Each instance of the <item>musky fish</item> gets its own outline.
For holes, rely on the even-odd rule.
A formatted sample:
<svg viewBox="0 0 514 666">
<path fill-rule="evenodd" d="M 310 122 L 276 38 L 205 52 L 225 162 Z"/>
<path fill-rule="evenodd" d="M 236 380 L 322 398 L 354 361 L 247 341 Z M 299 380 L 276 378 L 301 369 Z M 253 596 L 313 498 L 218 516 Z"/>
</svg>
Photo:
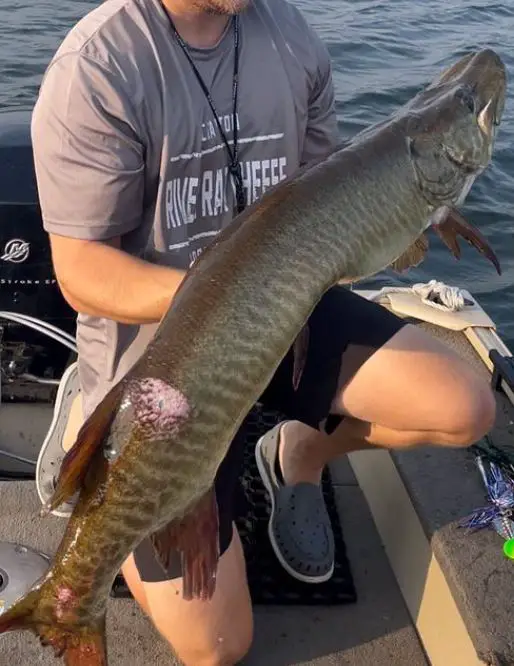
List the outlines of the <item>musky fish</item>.
<svg viewBox="0 0 514 666">
<path fill-rule="evenodd" d="M 105 619 L 107 598 L 115 577 L 126 557 L 149 534 L 161 564 L 166 565 L 171 547 L 182 551 L 185 598 L 209 599 L 215 589 L 218 555 L 217 508 L 212 486 L 216 471 L 241 423 L 264 390 L 289 348 L 295 343 L 296 361 L 293 382 L 298 386 L 308 345 L 305 323 L 321 296 L 337 282 L 354 282 L 391 266 L 401 271 L 420 262 L 429 247 L 425 231 L 433 225 L 453 253 L 459 256 L 458 234 L 473 244 L 499 268 L 498 261 L 482 236 L 457 211 L 475 179 L 490 162 L 496 128 L 502 117 L 506 84 L 505 67 L 496 52 L 486 49 L 463 57 L 390 118 L 366 130 L 325 159 L 300 170 L 294 177 L 281 183 L 235 219 L 204 252 L 189 271 L 143 357 L 107 395 L 84 424 L 64 461 L 54 496 L 45 508 L 48 513 L 80 490 L 79 498 L 49 572 L 21 599 L 0 617 L 0 631 L 31 629 L 71 666 L 106 666 Z"/>
</svg>

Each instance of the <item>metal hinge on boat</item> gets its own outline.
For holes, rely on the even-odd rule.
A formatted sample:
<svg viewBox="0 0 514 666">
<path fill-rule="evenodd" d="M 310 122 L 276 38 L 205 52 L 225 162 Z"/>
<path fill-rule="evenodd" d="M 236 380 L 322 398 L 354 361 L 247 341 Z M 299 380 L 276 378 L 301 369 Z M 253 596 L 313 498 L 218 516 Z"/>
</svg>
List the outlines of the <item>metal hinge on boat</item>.
<svg viewBox="0 0 514 666">
<path fill-rule="evenodd" d="M 500 391 L 502 382 L 502 380 L 513 393 L 514 391 L 514 357 L 500 354 L 495 348 L 489 352 L 489 357 L 493 365 L 491 381 L 492 388 L 496 391 Z"/>
</svg>

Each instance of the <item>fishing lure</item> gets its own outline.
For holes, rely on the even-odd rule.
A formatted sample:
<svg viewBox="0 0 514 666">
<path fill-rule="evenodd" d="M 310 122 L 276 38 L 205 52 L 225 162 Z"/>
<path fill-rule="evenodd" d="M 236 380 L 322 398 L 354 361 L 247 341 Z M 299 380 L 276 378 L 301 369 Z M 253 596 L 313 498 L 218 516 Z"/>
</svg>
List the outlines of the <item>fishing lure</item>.
<svg viewBox="0 0 514 666">
<path fill-rule="evenodd" d="M 514 559 L 514 523 L 513 519 L 514 507 L 514 467 L 500 452 L 495 455 L 496 461 L 481 453 L 476 454 L 475 460 L 491 503 L 475 511 L 461 522 L 460 526 L 475 530 L 491 527 L 504 539 L 503 552 L 510 559 Z"/>
</svg>

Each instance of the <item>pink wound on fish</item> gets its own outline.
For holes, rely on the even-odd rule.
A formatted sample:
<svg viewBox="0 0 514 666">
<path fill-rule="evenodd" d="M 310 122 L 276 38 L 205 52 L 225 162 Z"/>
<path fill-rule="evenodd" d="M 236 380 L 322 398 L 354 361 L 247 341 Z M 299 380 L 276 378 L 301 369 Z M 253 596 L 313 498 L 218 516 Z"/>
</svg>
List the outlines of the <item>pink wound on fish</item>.
<svg viewBox="0 0 514 666">
<path fill-rule="evenodd" d="M 190 412 L 190 406 L 186 397 L 177 389 L 157 377 L 131 380 L 129 388 L 130 401 L 134 409 L 136 419 L 140 425 L 159 431 L 169 431 L 174 429 L 188 417 Z"/>
<path fill-rule="evenodd" d="M 65 621 L 74 610 L 77 605 L 77 596 L 70 587 L 62 586 L 57 589 L 56 598 L 57 601 L 55 611 L 56 618 L 61 621 Z"/>
</svg>

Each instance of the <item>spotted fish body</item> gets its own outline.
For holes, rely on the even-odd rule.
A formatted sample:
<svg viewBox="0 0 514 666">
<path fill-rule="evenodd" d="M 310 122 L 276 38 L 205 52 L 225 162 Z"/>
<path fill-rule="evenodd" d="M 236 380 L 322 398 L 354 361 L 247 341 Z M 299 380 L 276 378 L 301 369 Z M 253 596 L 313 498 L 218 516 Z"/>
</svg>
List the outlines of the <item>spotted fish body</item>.
<svg viewBox="0 0 514 666">
<path fill-rule="evenodd" d="M 452 209 L 473 176 L 481 172 L 490 159 L 494 125 L 499 123 L 506 83 L 503 65 L 497 55 L 488 49 L 463 59 L 386 122 L 366 131 L 326 159 L 301 170 L 295 177 L 282 183 L 237 218 L 218 237 L 191 268 L 144 355 L 88 418 L 64 463 L 55 495 L 47 510 L 53 509 L 80 489 L 80 496 L 53 564 L 45 578 L 0 619 L 0 632 L 29 627 L 66 659 L 68 666 L 101 666 L 107 664 L 104 642 L 105 607 L 111 585 L 124 560 L 145 537 L 151 535 L 158 558 L 165 565 L 171 548 L 183 552 L 184 597 L 208 598 L 213 594 L 218 553 L 216 505 L 212 489 L 215 474 L 245 416 L 258 399 L 324 293 L 337 282 L 353 282 L 393 265 L 403 268 L 418 262 L 427 248 L 423 233 L 436 220 L 443 240 L 454 247 L 456 230 L 494 259 L 484 240 Z"/>
</svg>

